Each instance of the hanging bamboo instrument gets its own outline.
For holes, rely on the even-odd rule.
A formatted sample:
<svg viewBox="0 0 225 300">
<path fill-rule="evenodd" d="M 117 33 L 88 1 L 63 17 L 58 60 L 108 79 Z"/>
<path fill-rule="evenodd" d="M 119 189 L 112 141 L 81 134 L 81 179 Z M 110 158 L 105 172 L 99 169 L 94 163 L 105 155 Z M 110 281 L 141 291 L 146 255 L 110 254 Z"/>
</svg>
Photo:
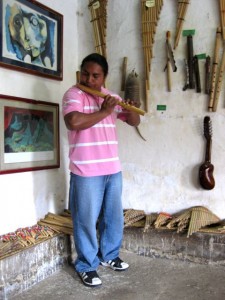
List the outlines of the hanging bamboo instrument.
<svg viewBox="0 0 225 300">
<path fill-rule="evenodd" d="M 216 87 L 216 91 L 214 96 L 213 105 L 212 111 L 215 112 L 217 109 L 219 98 L 221 90 L 224 72 L 225 66 L 225 0 L 219 0 L 220 8 L 220 18 L 222 35 L 223 43 L 223 52 L 219 70 L 217 86 Z"/>
<path fill-rule="evenodd" d="M 215 112 L 217 109 L 218 104 L 219 100 L 219 98 L 222 86 L 224 72 L 225 66 L 225 49 L 224 47 L 223 52 L 222 58 L 219 69 L 218 79 L 215 92 L 214 98 L 212 111 Z"/>
<path fill-rule="evenodd" d="M 183 25 L 187 11 L 190 0 L 178 0 L 178 10 L 177 17 L 176 28 L 175 39 L 174 48 L 175 50 L 178 45 L 182 30 L 183 26 Z"/>
<path fill-rule="evenodd" d="M 212 111 L 214 99 L 216 82 L 217 76 L 218 65 L 219 51 L 221 43 L 221 27 L 218 27 L 216 33 L 216 38 L 215 43 L 214 54 L 212 70 L 211 84 L 210 91 L 210 95 L 208 109 L 210 112 Z"/>
<path fill-rule="evenodd" d="M 145 91 L 146 111 L 148 111 L 148 92 L 150 88 L 149 77 L 151 69 L 151 60 L 153 56 L 153 51 L 154 37 L 156 32 L 156 28 L 159 18 L 160 13 L 163 5 L 163 0 L 156 0 L 152 1 L 141 0 L 141 14 L 142 36 L 142 42 L 144 55 L 145 79 Z"/>
<path fill-rule="evenodd" d="M 84 86 L 80 84 L 76 84 L 77 87 L 81 90 L 90 94 L 98 96 L 102 98 L 105 98 L 107 95 L 99 91 L 91 89 L 91 88 Z M 144 115 L 145 113 L 146 112 L 132 105 L 130 105 L 121 101 L 118 101 L 118 105 L 128 110 L 133 111 L 141 115 Z"/>
<path fill-rule="evenodd" d="M 106 57 L 106 38 L 107 18 L 107 0 L 89 0 L 89 4 L 88 6 L 90 10 L 91 14 L 91 22 L 93 26 L 95 48 L 96 52 Z"/>
<path fill-rule="evenodd" d="M 224 41 L 225 39 L 225 0 L 219 0 L 220 12 L 220 18 L 222 33 L 222 37 Z"/>
</svg>

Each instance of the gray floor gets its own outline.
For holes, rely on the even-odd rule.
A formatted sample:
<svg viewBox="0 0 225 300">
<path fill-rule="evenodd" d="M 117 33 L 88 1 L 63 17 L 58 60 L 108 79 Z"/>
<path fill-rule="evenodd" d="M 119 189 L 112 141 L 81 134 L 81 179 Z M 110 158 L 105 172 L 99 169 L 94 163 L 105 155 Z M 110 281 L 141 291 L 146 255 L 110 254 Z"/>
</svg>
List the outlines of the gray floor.
<svg viewBox="0 0 225 300">
<path fill-rule="evenodd" d="M 100 288 L 93 288 L 85 287 L 71 266 L 57 272 L 31 289 L 15 297 L 16 300 L 72 300 L 107 300 L 143 300 L 147 299 L 152 300 L 225 300 L 225 266 L 203 265 L 171 260 L 166 260 L 158 258 L 154 259 L 146 257 L 142 257 L 129 252 L 121 252 L 121 258 L 131 264 L 129 270 L 122 272 L 116 272 L 107 268 L 99 267 L 98 272 L 102 280 L 103 284 Z"/>
</svg>

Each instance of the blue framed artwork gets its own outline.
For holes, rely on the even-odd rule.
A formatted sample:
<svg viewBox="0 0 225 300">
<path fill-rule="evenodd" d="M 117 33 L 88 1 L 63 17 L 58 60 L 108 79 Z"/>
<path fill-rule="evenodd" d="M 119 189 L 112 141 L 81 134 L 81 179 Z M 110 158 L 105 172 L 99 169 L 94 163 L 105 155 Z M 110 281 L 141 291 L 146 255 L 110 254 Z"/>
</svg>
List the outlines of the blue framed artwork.
<svg viewBox="0 0 225 300">
<path fill-rule="evenodd" d="M 44 169 L 59 168 L 60 164 L 59 143 L 59 104 L 4 95 L 0 95 L 0 118 L 2 121 L 0 124 L 0 174 L 40 170 Z"/>
<path fill-rule="evenodd" d="M 57 80 L 63 80 L 63 16 L 59 13 L 51 9 L 36 1 L 28 0 L 0 0 L 0 66 L 3 67 L 20 71 Z"/>
</svg>

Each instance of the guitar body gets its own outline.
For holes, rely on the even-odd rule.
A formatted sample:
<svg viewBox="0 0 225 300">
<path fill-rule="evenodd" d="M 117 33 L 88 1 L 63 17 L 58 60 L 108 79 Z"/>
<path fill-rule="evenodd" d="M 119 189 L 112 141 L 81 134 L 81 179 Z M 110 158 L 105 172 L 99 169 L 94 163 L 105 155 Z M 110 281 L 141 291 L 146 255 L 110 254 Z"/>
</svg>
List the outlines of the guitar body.
<svg viewBox="0 0 225 300">
<path fill-rule="evenodd" d="M 212 136 L 212 132 L 211 121 L 209 116 L 204 117 L 204 135 L 207 141 L 206 145 L 205 162 L 200 166 L 199 171 L 199 180 L 200 184 L 204 189 L 209 190 L 213 189 L 215 186 L 215 180 L 213 175 L 214 167 L 212 163 L 211 162 L 211 154 Z"/>
<path fill-rule="evenodd" d="M 199 169 L 199 178 L 200 184 L 204 189 L 209 190 L 213 189 L 215 186 L 215 182 L 213 174 L 214 168 L 214 167 L 210 162 L 206 162 L 202 164 Z"/>
</svg>

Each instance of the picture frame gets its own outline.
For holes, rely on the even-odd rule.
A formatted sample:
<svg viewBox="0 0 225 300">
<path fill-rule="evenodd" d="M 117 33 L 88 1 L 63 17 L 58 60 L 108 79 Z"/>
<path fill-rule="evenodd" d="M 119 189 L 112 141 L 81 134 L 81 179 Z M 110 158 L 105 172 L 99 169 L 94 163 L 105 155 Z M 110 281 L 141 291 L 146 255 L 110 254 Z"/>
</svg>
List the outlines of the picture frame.
<svg viewBox="0 0 225 300">
<path fill-rule="evenodd" d="M 48 102 L 28 99 L 5 95 L 0 94 L 0 119 L 3 120 L 0 124 L 0 175 L 4 174 L 40 170 L 47 169 L 60 168 L 59 131 L 59 104 Z"/>
<path fill-rule="evenodd" d="M 57 80 L 63 80 L 63 15 L 34 0 L 0 0 L 0 67 L 3 67 L 35 75 Z"/>
</svg>

